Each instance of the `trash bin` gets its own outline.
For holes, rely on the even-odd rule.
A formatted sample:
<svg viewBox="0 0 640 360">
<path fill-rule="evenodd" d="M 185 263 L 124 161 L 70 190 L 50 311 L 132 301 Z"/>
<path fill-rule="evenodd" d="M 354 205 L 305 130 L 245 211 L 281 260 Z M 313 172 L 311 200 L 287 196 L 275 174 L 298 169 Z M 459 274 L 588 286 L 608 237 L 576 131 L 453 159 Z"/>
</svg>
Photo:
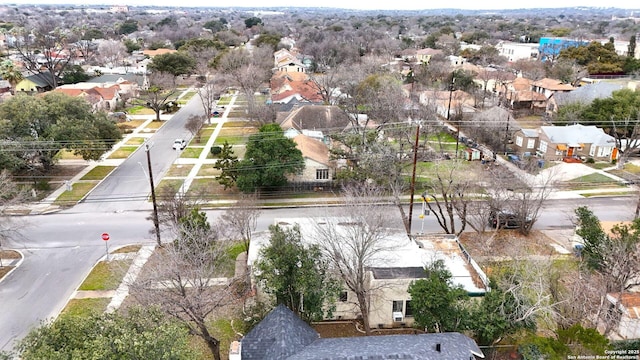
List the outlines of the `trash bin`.
<svg viewBox="0 0 640 360">
<path fill-rule="evenodd" d="M 543 159 L 539 159 L 538 162 L 538 167 L 542 169 L 544 167 L 545 161 Z"/>
</svg>

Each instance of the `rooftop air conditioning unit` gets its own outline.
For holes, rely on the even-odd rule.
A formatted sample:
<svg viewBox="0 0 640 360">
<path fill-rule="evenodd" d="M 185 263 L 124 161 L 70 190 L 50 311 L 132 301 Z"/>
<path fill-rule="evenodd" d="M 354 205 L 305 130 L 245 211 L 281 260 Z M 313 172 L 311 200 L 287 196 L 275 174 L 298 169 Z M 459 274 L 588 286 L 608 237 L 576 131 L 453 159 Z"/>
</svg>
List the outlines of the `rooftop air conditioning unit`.
<svg viewBox="0 0 640 360">
<path fill-rule="evenodd" d="M 402 322 L 403 320 L 403 316 L 402 312 L 394 312 L 392 313 L 393 321 L 396 322 Z"/>
</svg>

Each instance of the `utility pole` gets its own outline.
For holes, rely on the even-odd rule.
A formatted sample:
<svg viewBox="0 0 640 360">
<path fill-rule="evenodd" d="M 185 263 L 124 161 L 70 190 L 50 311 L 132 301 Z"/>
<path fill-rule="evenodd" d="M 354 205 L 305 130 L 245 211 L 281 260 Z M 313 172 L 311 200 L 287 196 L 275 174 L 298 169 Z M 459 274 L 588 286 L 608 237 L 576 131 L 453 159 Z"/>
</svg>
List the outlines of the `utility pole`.
<svg viewBox="0 0 640 360">
<path fill-rule="evenodd" d="M 455 73 L 452 73 L 452 79 L 450 84 L 449 85 L 449 98 L 446 118 L 447 122 L 448 123 L 450 119 L 450 111 L 452 99 L 452 95 L 454 87 L 455 81 Z M 460 128 L 459 130 L 460 123 L 456 124 L 456 141 L 455 156 L 456 160 L 458 157 L 459 142 L 459 138 Z"/>
<path fill-rule="evenodd" d="M 504 155 L 508 154 L 507 153 L 507 147 L 509 132 L 509 124 L 511 116 L 509 112 L 507 119 L 505 135 L 504 144 Z"/>
<path fill-rule="evenodd" d="M 413 149 L 413 166 L 411 183 L 410 188 L 410 203 L 408 221 L 407 234 L 409 235 L 411 234 L 412 220 L 413 206 L 414 200 L 415 186 L 415 182 L 417 162 L 417 156 L 419 140 L 420 124 L 418 123 L 416 128 L 415 141 Z"/>
<path fill-rule="evenodd" d="M 152 172 L 151 158 L 150 155 L 150 148 L 149 144 L 145 144 L 145 150 L 147 157 L 147 161 L 149 174 L 149 178 L 151 190 L 151 195 L 153 206 L 153 220 L 158 246 L 162 247 L 160 232 L 159 224 L 158 211 L 155 192 L 154 183 Z"/>
</svg>

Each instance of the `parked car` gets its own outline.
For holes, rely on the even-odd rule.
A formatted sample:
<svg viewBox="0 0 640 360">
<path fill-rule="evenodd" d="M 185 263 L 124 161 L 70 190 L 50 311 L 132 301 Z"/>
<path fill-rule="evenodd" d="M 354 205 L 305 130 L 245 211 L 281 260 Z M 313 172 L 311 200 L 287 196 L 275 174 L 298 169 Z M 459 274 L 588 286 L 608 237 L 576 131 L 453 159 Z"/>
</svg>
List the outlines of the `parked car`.
<svg viewBox="0 0 640 360">
<path fill-rule="evenodd" d="M 507 210 L 494 210 L 490 212 L 488 222 L 489 226 L 498 229 L 498 228 L 505 229 L 517 229 L 522 227 L 522 217 L 511 211 Z M 524 220 L 528 225 L 532 222 L 532 218 L 528 217 Z"/>
<path fill-rule="evenodd" d="M 173 145 L 173 149 L 176 150 L 183 150 L 185 149 L 187 144 L 185 140 L 183 139 L 175 139 Z"/>
<path fill-rule="evenodd" d="M 120 122 L 131 121 L 131 117 L 130 119 L 126 112 L 110 112 L 112 113 L 108 113 L 108 118 L 112 119 L 113 121 Z"/>
</svg>

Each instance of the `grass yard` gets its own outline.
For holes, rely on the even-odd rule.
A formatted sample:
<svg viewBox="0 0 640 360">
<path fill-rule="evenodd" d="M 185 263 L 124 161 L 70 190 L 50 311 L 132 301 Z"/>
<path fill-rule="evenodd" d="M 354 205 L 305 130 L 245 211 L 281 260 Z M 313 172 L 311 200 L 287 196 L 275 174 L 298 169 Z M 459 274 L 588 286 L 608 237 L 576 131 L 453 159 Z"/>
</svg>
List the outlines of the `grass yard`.
<svg viewBox="0 0 640 360">
<path fill-rule="evenodd" d="M 167 172 L 165 176 L 168 177 L 186 177 L 194 166 L 193 164 L 184 164 L 186 165 L 173 164 Z"/>
<path fill-rule="evenodd" d="M 183 96 L 178 99 L 178 103 L 181 104 L 185 104 L 194 97 L 197 93 L 196 91 L 189 91 Z"/>
<path fill-rule="evenodd" d="M 147 129 L 154 129 L 156 130 L 160 128 L 164 125 L 165 122 L 163 121 L 157 121 L 155 120 L 151 122 L 144 128 Z"/>
<path fill-rule="evenodd" d="M 573 190 L 578 190 L 589 189 L 597 187 L 601 188 L 604 187 L 624 187 L 624 185 L 620 183 L 605 175 L 597 173 L 591 174 L 576 178 L 568 181 L 563 184 Z"/>
<path fill-rule="evenodd" d="M 183 180 L 171 179 L 164 179 L 159 182 L 156 186 L 156 191 L 157 197 L 174 197 L 175 195 L 183 184 Z"/>
<path fill-rule="evenodd" d="M 72 150 L 63 149 L 58 152 L 56 156 L 57 159 L 65 160 L 69 160 L 82 159 L 82 155 L 75 155 Z"/>
<path fill-rule="evenodd" d="M 138 106 L 134 106 L 127 109 L 128 114 L 133 115 L 151 115 L 156 113 L 153 110 L 143 106 L 139 105 Z"/>
<path fill-rule="evenodd" d="M 64 191 L 54 202 L 54 204 L 59 205 L 64 205 L 75 204 L 85 196 L 91 189 L 97 185 L 97 182 L 93 181 L 88 182 L 79 182 L 73 183 L 71 191 Z"/>
<path fill-rule="evenodd" d="M 245 110 L 233 110 L 229 112 L 228 117 L 229 118 L 244 118 L 248 115 L 247 114 Z"/>
<path fill-rule="evenodd" d="M 102 180 L 116 168 L 116 166 L 105 166 L 99 165 L 101 166 L 96 166 L 81 178 L 81 180 Z"/>
<path fill-rule="evenodd" d="M 206 164 L 201 167 L 196 176 L 216 176 L 220 175 L 221 171 L 217 169 L 213 168 L 213 165 Z M 212 179 L 212 180 L 216 181 L 213 179 Z"/>
<path fill-rule="evenodd" d="M 217 101 L 217 105 L 220 106 L 224 106 L 229 104 L 232 98 L 233 97 L 227 96 L 223 96 Z"/>
<path fill-rule="evenodd" d="M 129 253 L 134 253 L 138 252 L 141 248 L 143 246 L 139 245 L 128 245 L 111 252 L 112 254 Z"/>
<path fill-rule="evenodd" d="M 217 182 L 214 178 L 201 178 L 197 179 L 194 179 L 187 193 L 187 196 L 200 197 L 204 199 L 229 200 L 235 199 L 237 196 L 237 191 L 229 189 L 230 190 L 224 190 L 224 187 Z"/>
<path fill-rule="evenodd" d="M 592 168 L 600 170 L 614 166 L 612 163 L 608 162 L 601 162 L 591 163 L 585 162 L 584 164 Z"/>
<path fill-rule="evenodd" d="M 215 129 L 213 128 L 204 128 L 199 131 L 199 133 L 191 140 L 190 145 L 198 144 L 196 145 L 202 145 L 206 144 L 209 139 L 212 135 Z M 199 140 L 201 141 L 197 142 L 197 140 L 199 135 Z"/>
<path fill-rule="evenodd" d="M 132 137 L 124 144 L 127 145 L 140 145 L 144 143 L 147 138 L 143 137 Z"/>
<path fill-rule="evenodd" d="M 138 149 L 138 146 L 130 146 L 126 145 L 120 147 L 111 154 L 108 158 L 111 159 L 125 159 L 135 151 Z"/>
<path fill-rule="evenodd" d="M 247 127 L 251 125 L 251 122 L 247 121 L 242 121 L 234 120 L 232 121 L 228 121 L 223 124 L 223 129 L 226 128 L 242 128 Z"/>
<path fill-rule="evenodd" d="M 88 291 L 95 290 L 113 290 L 117 289 L 130 266 L 133 260 L 116 260 L 112 261 L 99 261 L 78 289 L 80 290 Z"/>
<path fill-rule="evenodd" d="M 132 121 L 120 123 L 117 124 L 117 127 L 122 130 L 128 129 L 131 130 L 135 129 L 141 126 L 145 121 L 146 120 L 132 120 Z"/>
<path fill-rule="evenodd" d="M 60 316 L 76 316 L 87 317 L 93 314 L 98 314 L 104 312 L 109 304 L 112 298 L 87 298 L 85 299 L 71 299 L 67 304 L 63 310 Z"/>
<path fill-rule="evenodd" d="M 203 147 L 188 147 L 180 153 L 180 158 L 198 158 L 204 149 Z"/>
</svg>

